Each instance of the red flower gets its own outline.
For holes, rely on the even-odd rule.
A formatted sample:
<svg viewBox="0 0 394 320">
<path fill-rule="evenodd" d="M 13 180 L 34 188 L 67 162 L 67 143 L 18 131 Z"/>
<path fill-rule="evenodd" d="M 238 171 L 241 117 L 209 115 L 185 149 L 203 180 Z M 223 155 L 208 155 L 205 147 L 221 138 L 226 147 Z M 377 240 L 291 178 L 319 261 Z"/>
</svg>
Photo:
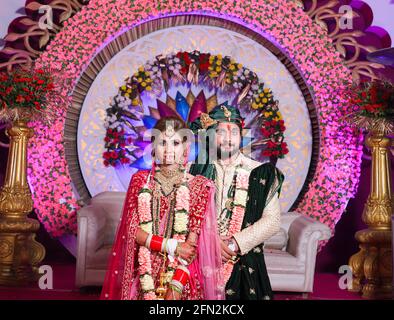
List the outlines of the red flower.
<svg viewBox="0 0 394 320">
<path fill-rule="evenodd" d="M 188 72 L 188 68 L 186 67 L 182 67 L 180 70 L 181 73 L 186 74 Z"/>
<path fill-rule="evenodd" d="M 126 157 L 124 158 L 123 158 L 120 160 L 122 164 L 126 164 L 130 162 L 130 159 Z"/>
<path fill-rule="evenodd" d="M 264 137 L 269 137 L 270 136 L 270 132 L 264 128 L 261 128 L 261 133 L 262 133 Z"/>
<path fill-rule="evenodd" d="M 266 151 L 265 149 L 262 153 L 263 156 L 269 157 L 273 154 L 272 153 L 271 151 L 266 149 Z"/>
<path fill-rule="evenodd" d="M 190 65 L 192 62 L 190 58 L 188 53 L 186 52 L 183 53 L 183 58 L 186 64 L 186 65 Z"/>
<path fill-rule="evenodd" d="M 19 95 L 18 95 L 16 99 L 16 102 L 21 103 L 22 103 L 26 100 L 25 99 L 23 96 Z"/>
<path fill-rule="evenodd" d="M 267 147 L 271 149 L 276 147 L 278 145 L 276 143 L 270 140 L 267 142 Z"/>
<path fill-rule="evenodd" d="M 207 71 L 209 67 L 209 63 L 201 63 L 200 66 L 200 71 Z"/>
<path fill-rule="evenodd" d="M 107 160 L 111 158 L 111 153 L 107 151 L 108 152 L 104 152 L 103 154 L 103 158 Z"/>
<path fill-rule="evenodd" d="M 370 91 L 371 97 L 371 101 L 372 103 L 376 103 L 377 101 L 377 93 L 376 88 L 372 87 Z"/>
</svg>

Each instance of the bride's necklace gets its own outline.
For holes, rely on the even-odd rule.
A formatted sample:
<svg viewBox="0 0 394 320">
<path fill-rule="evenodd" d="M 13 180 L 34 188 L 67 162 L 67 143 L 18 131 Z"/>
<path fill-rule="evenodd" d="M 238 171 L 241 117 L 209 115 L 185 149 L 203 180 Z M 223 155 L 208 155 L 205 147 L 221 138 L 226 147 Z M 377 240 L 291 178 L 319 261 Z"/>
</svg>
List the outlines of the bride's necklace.
<svg viewBox="0 0 394 320">
<path fill-rule="evenodd" d="M 181 171 L 179 167 L 169 169 L 165 167 L 157 170 L 155 176 L 154 180 L 159 184 L 162 194 L 166 197 L 170 195 L 183 180 L 184 172 Z"/>
</svg>

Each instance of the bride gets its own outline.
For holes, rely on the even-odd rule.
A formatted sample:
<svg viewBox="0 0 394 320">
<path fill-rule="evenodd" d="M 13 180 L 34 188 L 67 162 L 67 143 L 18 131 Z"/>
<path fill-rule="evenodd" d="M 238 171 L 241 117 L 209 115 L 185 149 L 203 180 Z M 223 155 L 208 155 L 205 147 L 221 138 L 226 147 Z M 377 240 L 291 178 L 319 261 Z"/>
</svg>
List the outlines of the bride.
<svg viewBox="0 0 394 320">
<path fill-rule="evenodd" d="M 153 163 L 152 170 L 143 170 L 134 174 L 130 182 L 109 263 L 101 295 L 101 299 L 155 299 L 178 300 L 224 299 L 224 293 L 221 285 L 220 258 L 220 243 L 217 237 L 216 214 L 214 200 L 214 186 L 211 181 L 202 176 L 193 176 L 187 173 L 188 146 L 187 135 L 182 135 L 187 129 L 182 121 L 174 117 L 166 117 L 159 120 L 152 135 L 152 153 Z"/>
</svg>

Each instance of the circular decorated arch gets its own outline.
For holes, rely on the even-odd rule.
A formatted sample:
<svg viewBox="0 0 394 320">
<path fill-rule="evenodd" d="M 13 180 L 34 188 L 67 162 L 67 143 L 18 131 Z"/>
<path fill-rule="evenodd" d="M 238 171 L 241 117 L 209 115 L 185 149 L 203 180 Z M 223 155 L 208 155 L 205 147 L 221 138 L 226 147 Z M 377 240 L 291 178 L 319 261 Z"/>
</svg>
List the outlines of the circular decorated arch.
<svg viewBox="0 0 394 320">
<path fill-rule="evenodd" d="M 319 132 L 318 151 L 315 167 L 302 195 L 295 204 L 293 209 L 327 224 L 333 229 L 345 208 L 349 199 L 355 193 L 360 172 L 361 150 L 359 135 L 350 128 L 345 127 L 340 120 L 339 107 L 346 102 L 344 97 L 337 96 L 336 92 L 351 75 L 348 71 L 324 30 L 313 22 L 301 9 L 286 0 L 242 3 L 231 1 L 158 1 L 154 4 L 143 1 L 121 1 L 99 0 L 91 3 L 85 7 L 70 20 L 65 22 L 65 27 L 55 38 L 38 60 L 38 64 L 49 64 L 54 68 L 62 69 L 65 75 L 72 80 L 71 87 L 63 89 L 65 93 L 73 91 L 74 100 L 70 97 L 69 103 L 64 109 L 58 110 L 59 118 L 49 127 L 39 123 L 34 124 L 36 135 L 31 141 L 29 160 L 29 178 L 38 217 L 50 233 L 55 236 L 76 232 L 76 212 L 79 207 L 80 196 L 78 192 L 82 187 L 71 178 L 79 168 L 69 166 L 70 158 L 66 158 L 66 149 L 75 144 L 76 135 L 67 135 L 68 130 L 77 130 L 65 125 L 66 118 L 74 118 L 74 126 L 78 121 L 80 114 L 72 108 L 76 97 L 83 100 L 83 92 L 79 89 L 84 85 L 89 87 L 88 83 L 80 83 L 83 74 L 97 54 L 118 35 L 127 30 L 132 30 L 145 22 L 168 16 L 178 17 L 184 15 L 221 18 L 242 25 L 265 38 L 282 51 L 298 70 L 313 97 L 313 102 L 316 113 Z M 284 117 L 285 122 L 293 119 Z"/>
</svg>

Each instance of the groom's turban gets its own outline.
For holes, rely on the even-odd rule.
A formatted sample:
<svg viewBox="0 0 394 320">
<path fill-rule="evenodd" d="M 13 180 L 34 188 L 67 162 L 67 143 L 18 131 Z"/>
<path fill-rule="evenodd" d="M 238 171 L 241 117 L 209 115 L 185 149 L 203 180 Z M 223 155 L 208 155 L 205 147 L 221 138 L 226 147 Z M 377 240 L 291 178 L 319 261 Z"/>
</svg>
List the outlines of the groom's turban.
<svg viewBox="0 0 394 320">
<path fill-rule="evenodd" d="M 226 101 L 225 103 L 219 105 L 214 108 L 209 114 L 203 112 L 200 117 L 190 124 L 190 128 L 195 132 L 201 129 L 209 129 L 217 127 L 218 123 L 223 122 L 228 122 L 237 124 L 242 127 L 243 119 L 240 114 L 239 110 L 235 107 L 229 105 Z"/>
</svg>

